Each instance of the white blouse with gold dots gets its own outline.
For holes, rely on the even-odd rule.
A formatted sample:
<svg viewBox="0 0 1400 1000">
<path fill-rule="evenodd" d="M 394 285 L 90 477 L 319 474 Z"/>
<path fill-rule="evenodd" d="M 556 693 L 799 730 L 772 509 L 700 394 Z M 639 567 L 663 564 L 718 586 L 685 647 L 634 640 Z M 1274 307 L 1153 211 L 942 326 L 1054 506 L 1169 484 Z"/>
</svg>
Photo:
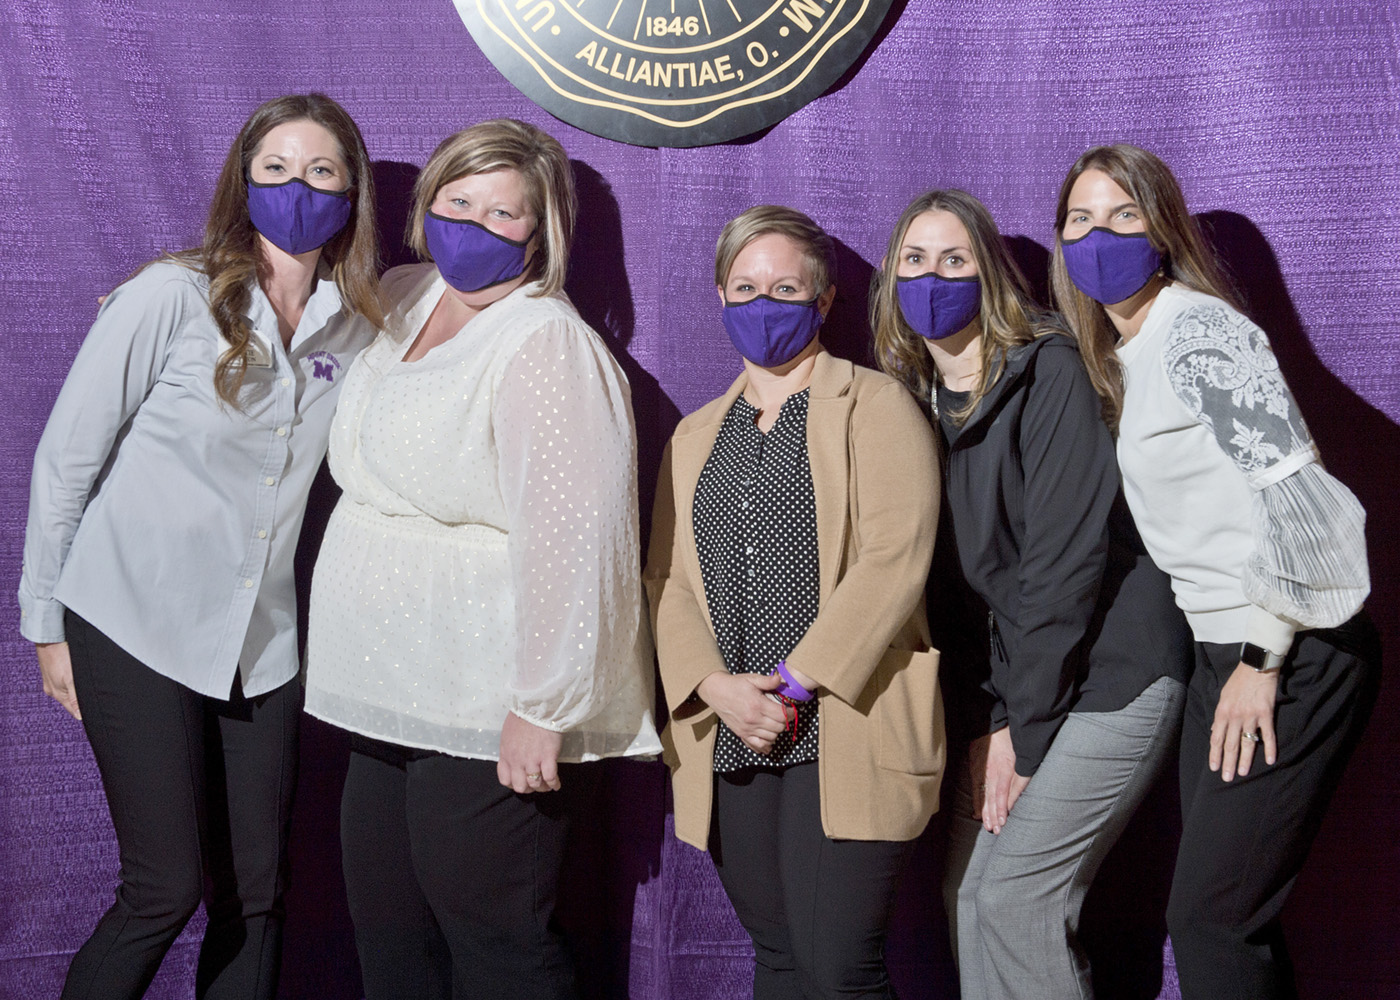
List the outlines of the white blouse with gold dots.
<svg viewBox="0 0 1400 1000">
<path fill-rule="evenodd" d="M 539 286 L 528 283 L 476 316 L 454 337 L 411 364 L 402 357 L 447 288 L 433 264 L 396 268 L 382 279 L 388 331 L 357 360 L 346 377 L 330 441 L 330 468 L 344 492 L 328 526 L 314 574 L 307 653 L 306 710 L 324 721 L 377 739 L 469 757 L 495 759 L 507 712 L 564 735 L 561 761 L 656 753 L 660 747 L 652 721 L 653 669 L 641 593 L 635 432 L 626 377 L 601 341 L 563 296 L 530 297 Z"/>
</svg>

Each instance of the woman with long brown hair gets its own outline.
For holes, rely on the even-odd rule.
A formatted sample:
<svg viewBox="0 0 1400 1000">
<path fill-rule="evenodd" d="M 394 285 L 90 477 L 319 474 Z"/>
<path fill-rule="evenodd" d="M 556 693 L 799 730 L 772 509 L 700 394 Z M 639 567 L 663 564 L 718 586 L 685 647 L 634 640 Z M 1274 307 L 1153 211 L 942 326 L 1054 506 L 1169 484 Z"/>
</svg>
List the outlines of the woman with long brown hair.
<svg viewBox="0 0 1400 1000">
<path fill-rule="evenodd" d="M 1103 860 L 1170 757 L 1184 701 L 1188 640 L 1165 577 L 1147 558 L 1122 502 L 1109 432 L 1100 416 L 1101 404 L 1072 342 L 1056 319 L 1032 306 L 1025 284 L 985 206 L 965 191 L 929 191 L 909 204 L 891 235 L 871 310 L 877 358 L 932 410 L 944 443 L 946 512 L 940 541 L 956 547 L 956 566 L 935 559 L 931 616 L 945 635 L 989 630 L 988 665 L 945 644 L 949 729 L 955 735 L 950 850 L 944 889 L 965 1000 L 1092 997 L 1090 969 L 1076 937 L 1080 906 Z M 960 571 L 972 596 L 949 581 Z"/>
<path fill-rule="evenodd" d="M 36 452 L 20 592 L 22 635 L 36 643 L 44 689 L 84 725 L 100 769 L 117 836 L 122 871 L 115 901 L 71 963 L 64 998 L 139 998 L 210 884 L 196 989 L 198 997 L 272 998 L 279 970 L 286 855 L 301 703 L 293 559 L 310 485 L 323 458 L 342 374 L 381 321 L 374 281 L 377 250 L 369 159 L 355 123 L 334 100 L 312 94 L 274 99 L 255 110 L 232 145 L 219 176 L 202 247 L 153 261 L 108 295 L 61 391 Z"/>
<path fill-rule="evenodd" d="M 1157 156 L 1132 145 L 1090 148 L 1072 167 L 1059 190 L 1053 292 L 1077 339 L 1118 435 L 1117 449 L 1127 500 L 1151 556 L 1167 573 L 1197 642 L 1180 751 L 1183 831 L 1167 918 L 1184 996 L 1190 1000 L 1269 999 L 1295 995 L 1278 917 L 1343 769 L 1370 715 L 1379 681 L 1379 638 L 1361 606 L 1369 590 L 1363 511 L 1349 490 L 1327 473 L 1263 331 L 1240 312 L 1168 166 Z"/>
</svg>

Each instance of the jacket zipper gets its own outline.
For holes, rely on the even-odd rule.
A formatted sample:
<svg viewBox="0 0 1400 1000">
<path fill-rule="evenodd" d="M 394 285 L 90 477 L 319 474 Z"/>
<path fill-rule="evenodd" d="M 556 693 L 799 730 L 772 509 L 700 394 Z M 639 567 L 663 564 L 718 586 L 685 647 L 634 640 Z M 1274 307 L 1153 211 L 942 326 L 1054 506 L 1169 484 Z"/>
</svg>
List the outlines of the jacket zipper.
<svg viewBox="0 0 1400 1000">
<path fill-rule="evenodd" d="M 989 642 L 991 649 L 1003 663 L 1009 662 L 1007 657 L 1006 650 L 999 629 L 994 612 L 989 609 L 988 614 Z"/>
</svg>

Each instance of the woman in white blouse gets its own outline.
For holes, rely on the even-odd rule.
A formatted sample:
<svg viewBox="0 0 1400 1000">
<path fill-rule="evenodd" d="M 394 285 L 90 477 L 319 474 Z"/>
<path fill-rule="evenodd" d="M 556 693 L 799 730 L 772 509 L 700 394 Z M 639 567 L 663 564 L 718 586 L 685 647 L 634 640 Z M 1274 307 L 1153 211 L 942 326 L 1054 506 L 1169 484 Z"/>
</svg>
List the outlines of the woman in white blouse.
<svg viewBox="0 0 1400 1000">
<path fill-rule="evenodd" d="M 310 485 L 322 461 L 342 374 L 377 326 L 375 214 L 370 162 L 358 129 L 342 107 L 321 94 L 277 98 L 256 109 L 231 147 L 215 187 L 202 247 L 154 261 L 110 293 L 74 362 L 36 452 L 20 592 L 21 633 L 37 644 L 45 691 L 83 722 L 102 776 L 119 846 L 122 875 L 115 901 L 73 959 L 63 991 L 64 998 L 139 998 L 210 885 L 196 984 L 199 998 L 271 998 L 277 994 L 286 864 L 301 701 L 293 562 Z"/>
<path fill-rule="evenodd" d="M 1369 590 L 1362 509 L 1348 489 L 1327 474 L 1263 332 L 1237 310 L 1169 168 L 1156 156 L 1132 145 L 1091 148 L 1071 167 L 1057 204 L 1053 288 L 1116 428 L 1125 495 L 1150 555 L 1168 575 L 1197 640 L 1180 759 L 1183 833 L 1167 918 L 1183 993 L 1188 1000 L 1268 999 L 1295 995 L 1278 917 L 1331 795 L 1374 705 L 1379 675 L 1378 636 L 1360 607 Z"/>
<path fill-rule="evenodd" d="M 527 123 L 498 119 L 468 128 L 440 144 L 417 180 L 408 238 L 427 263 L 395 269 L 382 279 L 387 331 L 350 370 L 332 434 L 331 468 L 344 493 L 327 530 L 314 576 L 308 646 L 307 711 L 355 734 L 341 811 L 344 868 L 367 997 L 572 997 L 572 971 L 551 920 L 568 818 L 594 782 L 598 758 L 655 753 L 651 648 L 642 624 L 634 428 L 626 376 L 562 293 L 575 217 L 575 184 L 559 142 Z"/>
</svg>

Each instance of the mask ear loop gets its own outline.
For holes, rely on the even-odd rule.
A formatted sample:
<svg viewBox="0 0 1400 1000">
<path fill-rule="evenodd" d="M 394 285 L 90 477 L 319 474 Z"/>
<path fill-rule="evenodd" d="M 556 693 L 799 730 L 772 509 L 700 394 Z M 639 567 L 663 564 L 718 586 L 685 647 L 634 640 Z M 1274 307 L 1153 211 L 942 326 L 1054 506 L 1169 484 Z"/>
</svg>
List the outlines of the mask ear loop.
<svg viewBox="0 0 1400 1000">
<path fill-rule="evenodd" d="M 522 276 L 530 274 L 534 261 L 542 252 L 542 244 L 536 244 L 535 248 L 523 264 Z M 536 226 L 527 237 L 525 241 L 527 245 L 538 235 L 542 223 L 537 222 Z"/>
</svg>

